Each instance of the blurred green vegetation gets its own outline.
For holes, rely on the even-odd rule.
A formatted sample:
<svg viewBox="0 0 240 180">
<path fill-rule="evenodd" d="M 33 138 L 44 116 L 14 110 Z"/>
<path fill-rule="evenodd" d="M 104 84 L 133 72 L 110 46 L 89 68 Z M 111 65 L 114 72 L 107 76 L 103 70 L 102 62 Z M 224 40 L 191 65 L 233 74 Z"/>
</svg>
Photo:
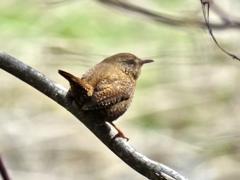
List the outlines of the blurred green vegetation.
<svg viewBox="0 0 240 180">
<path fill-rule="evenodd" d="M 240 157 L 239 158 L 240 142 L 239 130 L 240 126 L 238 105 L 240 100 L 239 95 L 239 62 L 233 60 L 221 52 L 210 39 L 206 30 L 188 27 L 174 27 L 158 23 L 138 15 L 111 8 L 96 1 L 29 1 L 12 0 L 1 2 L 0 11 L 0 49 L 30 65 L 65 87 L 69 87 L 68 83 L 56 73 L 59 68 L 80 76 L 88 69 L 106 57 L 121 52 L 130 52 L 144 59 L 155 59 L 154 63 L 146 65 L 143 69 L 137 85 L 136 93 L 131 108 L 115 123 L 130 139 L 130 143 L 144 154 L 157 161 L 165 163 L 190 179 L 200 180 L 229 179 L 239 179 Z M 5 161 L 13 179 L 91 179 L 145 179 L 132 170 L 107 149 L 78 121 L 62 108 L 32 88 L 0 70 L 1 83 L 0 90 L 1 95 L 0 102 L 0 151 Z M 187 1 L 159 1 L 141 1 L 136 5 L 181 17 L 201 17 L 201 7 L 199 2 Z M 230 51 L 238 53 L 238 43 L 240 39 L 238 30 L 226 30 L 214 31 L 221 44 Z M 221 5 L 226 10 L 230 10 L 234 5 L 229 2 L 225 1 Z M 238 1 L 233 2 L 239 6 Z"/>
</svg>

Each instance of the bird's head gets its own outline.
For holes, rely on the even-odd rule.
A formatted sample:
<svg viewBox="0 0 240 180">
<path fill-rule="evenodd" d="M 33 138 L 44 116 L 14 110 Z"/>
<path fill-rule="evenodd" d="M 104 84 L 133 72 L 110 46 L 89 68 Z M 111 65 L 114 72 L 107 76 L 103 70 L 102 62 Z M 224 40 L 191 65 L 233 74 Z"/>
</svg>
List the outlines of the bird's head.
<svg viewBox="0 0 240 180">
<path fill-rule="evenodd" d="M 141 72 L 141 68 L 143 64 L 150 63 L 154 61 L 152 60 L 142 60 L 134 55 L 129 53 L 118 53 L 120 54 L 116 54 L 105 59 L 103 62 L 108 63 L 110 63 L 116 67 L 120 69 L 126 74 L 130 76 L 135 80 L 138 78 Z"/>
</svg>

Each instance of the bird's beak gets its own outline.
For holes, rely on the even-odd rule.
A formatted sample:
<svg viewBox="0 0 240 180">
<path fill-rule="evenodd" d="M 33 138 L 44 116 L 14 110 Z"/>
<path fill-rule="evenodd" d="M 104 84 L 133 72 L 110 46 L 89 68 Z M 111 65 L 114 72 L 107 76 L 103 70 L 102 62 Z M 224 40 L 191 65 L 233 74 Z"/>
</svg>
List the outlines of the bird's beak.
<svg viewBox="0 0 240 180">
<path fill-rule="evenodd" d="M 154 62 L 153 60 L 142 60 L 142 64 L 144 64 Z"/>
</svg>

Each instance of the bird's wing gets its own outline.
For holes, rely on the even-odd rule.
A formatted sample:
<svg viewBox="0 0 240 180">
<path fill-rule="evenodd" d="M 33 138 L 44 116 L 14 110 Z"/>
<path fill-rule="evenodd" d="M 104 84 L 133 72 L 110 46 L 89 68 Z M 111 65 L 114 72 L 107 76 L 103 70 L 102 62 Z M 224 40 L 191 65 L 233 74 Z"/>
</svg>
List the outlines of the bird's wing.
<svg viewBox="0 0 240 180">
<path fill-rule="evenodd" d="M 100 83 L 94 91 L 93 95 L 91 96 L 91 100 L 82 107 L 83 111 L 84 110 L 105 109 L 115 104 L 125 100 L 132 98 L 135 90 L 135 85 L 132 83 L 127 81 L 117 80 L 114 81 L 110 83 L 105 80 L 102 80 L 104 81 Z"/>
</svg>

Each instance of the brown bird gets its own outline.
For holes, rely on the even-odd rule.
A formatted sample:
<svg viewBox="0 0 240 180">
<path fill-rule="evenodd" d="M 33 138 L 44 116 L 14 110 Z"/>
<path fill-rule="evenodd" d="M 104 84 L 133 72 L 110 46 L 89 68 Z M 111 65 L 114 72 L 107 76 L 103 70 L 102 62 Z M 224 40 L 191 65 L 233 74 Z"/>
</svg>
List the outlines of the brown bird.
<svg viewBox="0 0 240 180">
<path fill-rule="evenodd" d="M 121 131 L 112 122 L 117 119 L 122 115 L 123 115 L 130 105 L 135 91 L 136 83 L 141 71 L 142 64 L 153 62 L 153 60 L 142 60 L 132 54 L 128 53 L 120 53 L 105 59 L 101 62 L 89 70 L 80 78 L 73 75 L 67 72 L 60 70 L 58 72 L 69 81 L 70 85 L 69 93 L 79 108 L 83 109 L 83 112 L 92 117 L 99 123 L 108 122 L 118 131 L 118 135 L 128 140 Z"/>
</svg>

